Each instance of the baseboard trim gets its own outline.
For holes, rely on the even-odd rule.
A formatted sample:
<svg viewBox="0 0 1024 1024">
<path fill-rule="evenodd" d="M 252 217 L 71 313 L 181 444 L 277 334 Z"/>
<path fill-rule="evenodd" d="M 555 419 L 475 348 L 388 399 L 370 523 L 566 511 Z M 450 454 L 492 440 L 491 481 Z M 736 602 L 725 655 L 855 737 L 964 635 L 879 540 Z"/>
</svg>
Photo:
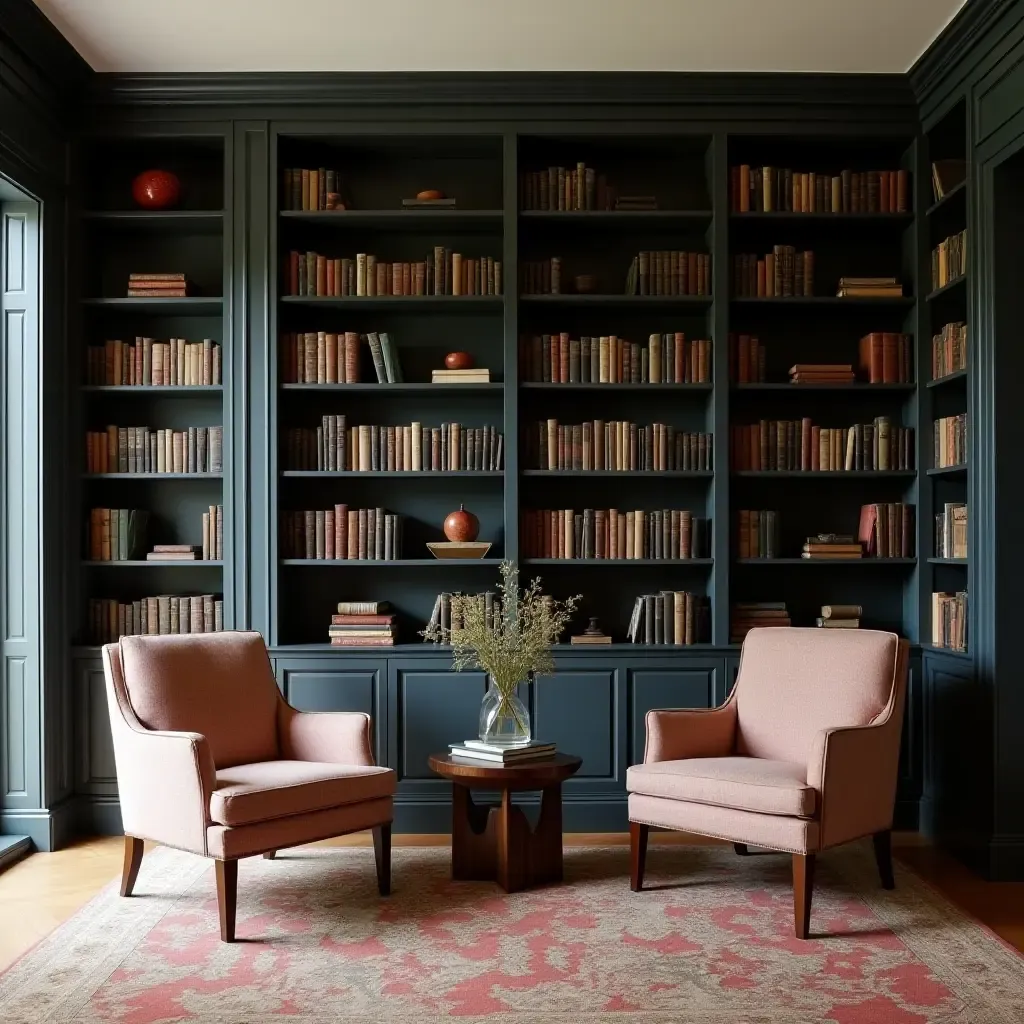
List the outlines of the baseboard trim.
<svg viewBox="0 0 1024 1024">
<path fill-rule="evenodd" d="M 0 835 L 0 873 L 8 868 L 32 851 L 33 845 L 31 838 L 26 835 Z"/>
<path fill-rule="evenodd" d="M 67 845 L 79 831 L 74 819 L 74 800 L 68 800 L 52 808 L 32 809 L 0 812 L 0 833 L 7 835 L 27 836 L 36 851 L 49 852 Z"/>
</svg>

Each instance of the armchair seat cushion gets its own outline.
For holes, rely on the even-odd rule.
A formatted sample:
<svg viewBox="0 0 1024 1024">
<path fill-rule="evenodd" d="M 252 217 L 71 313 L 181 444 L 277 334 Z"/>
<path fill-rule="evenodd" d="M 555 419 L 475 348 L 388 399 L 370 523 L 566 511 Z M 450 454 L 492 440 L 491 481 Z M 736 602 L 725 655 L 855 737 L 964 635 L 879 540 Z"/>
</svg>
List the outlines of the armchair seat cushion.
<svg viewBox="0 0 1024 1024">
<path fill-rule="evenodd" d="M 303 814 L 392 796 L 395 790 L 395 772 L 390 768 L 314 762 L 273 760 L 234 766 L 217 771 L 215 787 L 210 800 L 210 817 L 213 822 L 229 826 L 243 826 L 292 815 Z"/>
<path fill-rule="evenodd" d="M 655 762 L 629 767 L 627 774 L 627 791 L 635 794 L 706 804 L 759 813 L 805 818 L 814 817 L 817 805 L 817 792 L 807 784 L 807 765 L 757 758 L 732 756 Z"/>
</svg>

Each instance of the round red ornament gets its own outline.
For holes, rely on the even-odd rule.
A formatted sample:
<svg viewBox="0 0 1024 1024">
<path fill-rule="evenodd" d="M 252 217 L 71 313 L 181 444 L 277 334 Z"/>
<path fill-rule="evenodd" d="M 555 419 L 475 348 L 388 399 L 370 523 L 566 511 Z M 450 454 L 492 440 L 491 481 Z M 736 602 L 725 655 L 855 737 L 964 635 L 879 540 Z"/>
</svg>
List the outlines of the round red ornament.
<svg viewBox="0 0 1024 1024">
<path fill-rule="evenodd" d="M 466 510 L 461 503 L 459 510 L 449 514 L 445 520 L 443 527 L 444 533 L 448 540 L 452 542 L 470 542 L 475 541 L 479 533 L 479 519 L 472 513 Z"/>
<path fill-rule="evenodd" d="M 138 205 L 146 209 L 158 210 L 172 207 L 178 202 L 181 192 L 180 179 L 172 172 L 156 169 L 142 171 L 133 181 L 132 186 L 133 198 Z"/>
<path fill-rule="evenodd" d="M 468 352 L 451 352 L 446 355 L 445 360 L 445 365 L 447 369 L 454 370 L 465 370 L 473 367 L 473 358 Z"/>
</svg>

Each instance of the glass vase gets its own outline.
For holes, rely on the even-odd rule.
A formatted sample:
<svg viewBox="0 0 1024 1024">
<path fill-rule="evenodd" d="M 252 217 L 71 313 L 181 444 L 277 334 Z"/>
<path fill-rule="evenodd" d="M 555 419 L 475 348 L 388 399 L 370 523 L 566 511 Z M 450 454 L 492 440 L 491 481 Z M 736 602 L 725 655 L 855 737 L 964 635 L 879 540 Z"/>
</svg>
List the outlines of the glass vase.
<svg viewBox="0 0 1024 1024">
<path fill-rule="evenodd" d="M 528 744 L 531 739 L 531 728 L 529 710 L 514 692 L 504 696 L 492 677 L 488 676 L 488 688 L 482 700 L 479 718 L 479 738 L 482 742 L 501 747 L 514 747 Z"/>
</svg>

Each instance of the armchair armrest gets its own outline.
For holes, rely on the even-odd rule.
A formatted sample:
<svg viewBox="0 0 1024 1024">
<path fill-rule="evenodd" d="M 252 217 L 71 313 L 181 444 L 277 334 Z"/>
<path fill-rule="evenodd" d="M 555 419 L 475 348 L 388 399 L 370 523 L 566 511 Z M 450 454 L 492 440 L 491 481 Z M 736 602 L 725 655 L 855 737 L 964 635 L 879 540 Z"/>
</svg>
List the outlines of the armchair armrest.
<svg viewBox="0 0 1024 1024">
<path fill-rule="evenodd" d="M 711 709 L 665 709 L 648 711 L 646 717 L 646 738 L 644 763 L 693 758 L 727 756 L 734 754 L 737 715 L 735 699 L 730 698 L 724 705 Z"/>
<path fill-rule="evenodd" d="M 372 747 L 370 715 L 359 712 L 300 712 L 283 702 L 279 707 L 278 722 L 279 742 L 283 757 L 287 759 L 364 766 L 375 765 Z"/>
<path fill-rule="evenodd" d="M 138 719 L 128 700 L 117 645 L 107 645 L 102 652 L 117 774 L 119 797 L 124 831 L 129 834 L 205 855 L 210 796 L 215 784 L 215 771 L 211 751 L 205 738 L 198 733 L 148 730 Z"/>
</svg>

